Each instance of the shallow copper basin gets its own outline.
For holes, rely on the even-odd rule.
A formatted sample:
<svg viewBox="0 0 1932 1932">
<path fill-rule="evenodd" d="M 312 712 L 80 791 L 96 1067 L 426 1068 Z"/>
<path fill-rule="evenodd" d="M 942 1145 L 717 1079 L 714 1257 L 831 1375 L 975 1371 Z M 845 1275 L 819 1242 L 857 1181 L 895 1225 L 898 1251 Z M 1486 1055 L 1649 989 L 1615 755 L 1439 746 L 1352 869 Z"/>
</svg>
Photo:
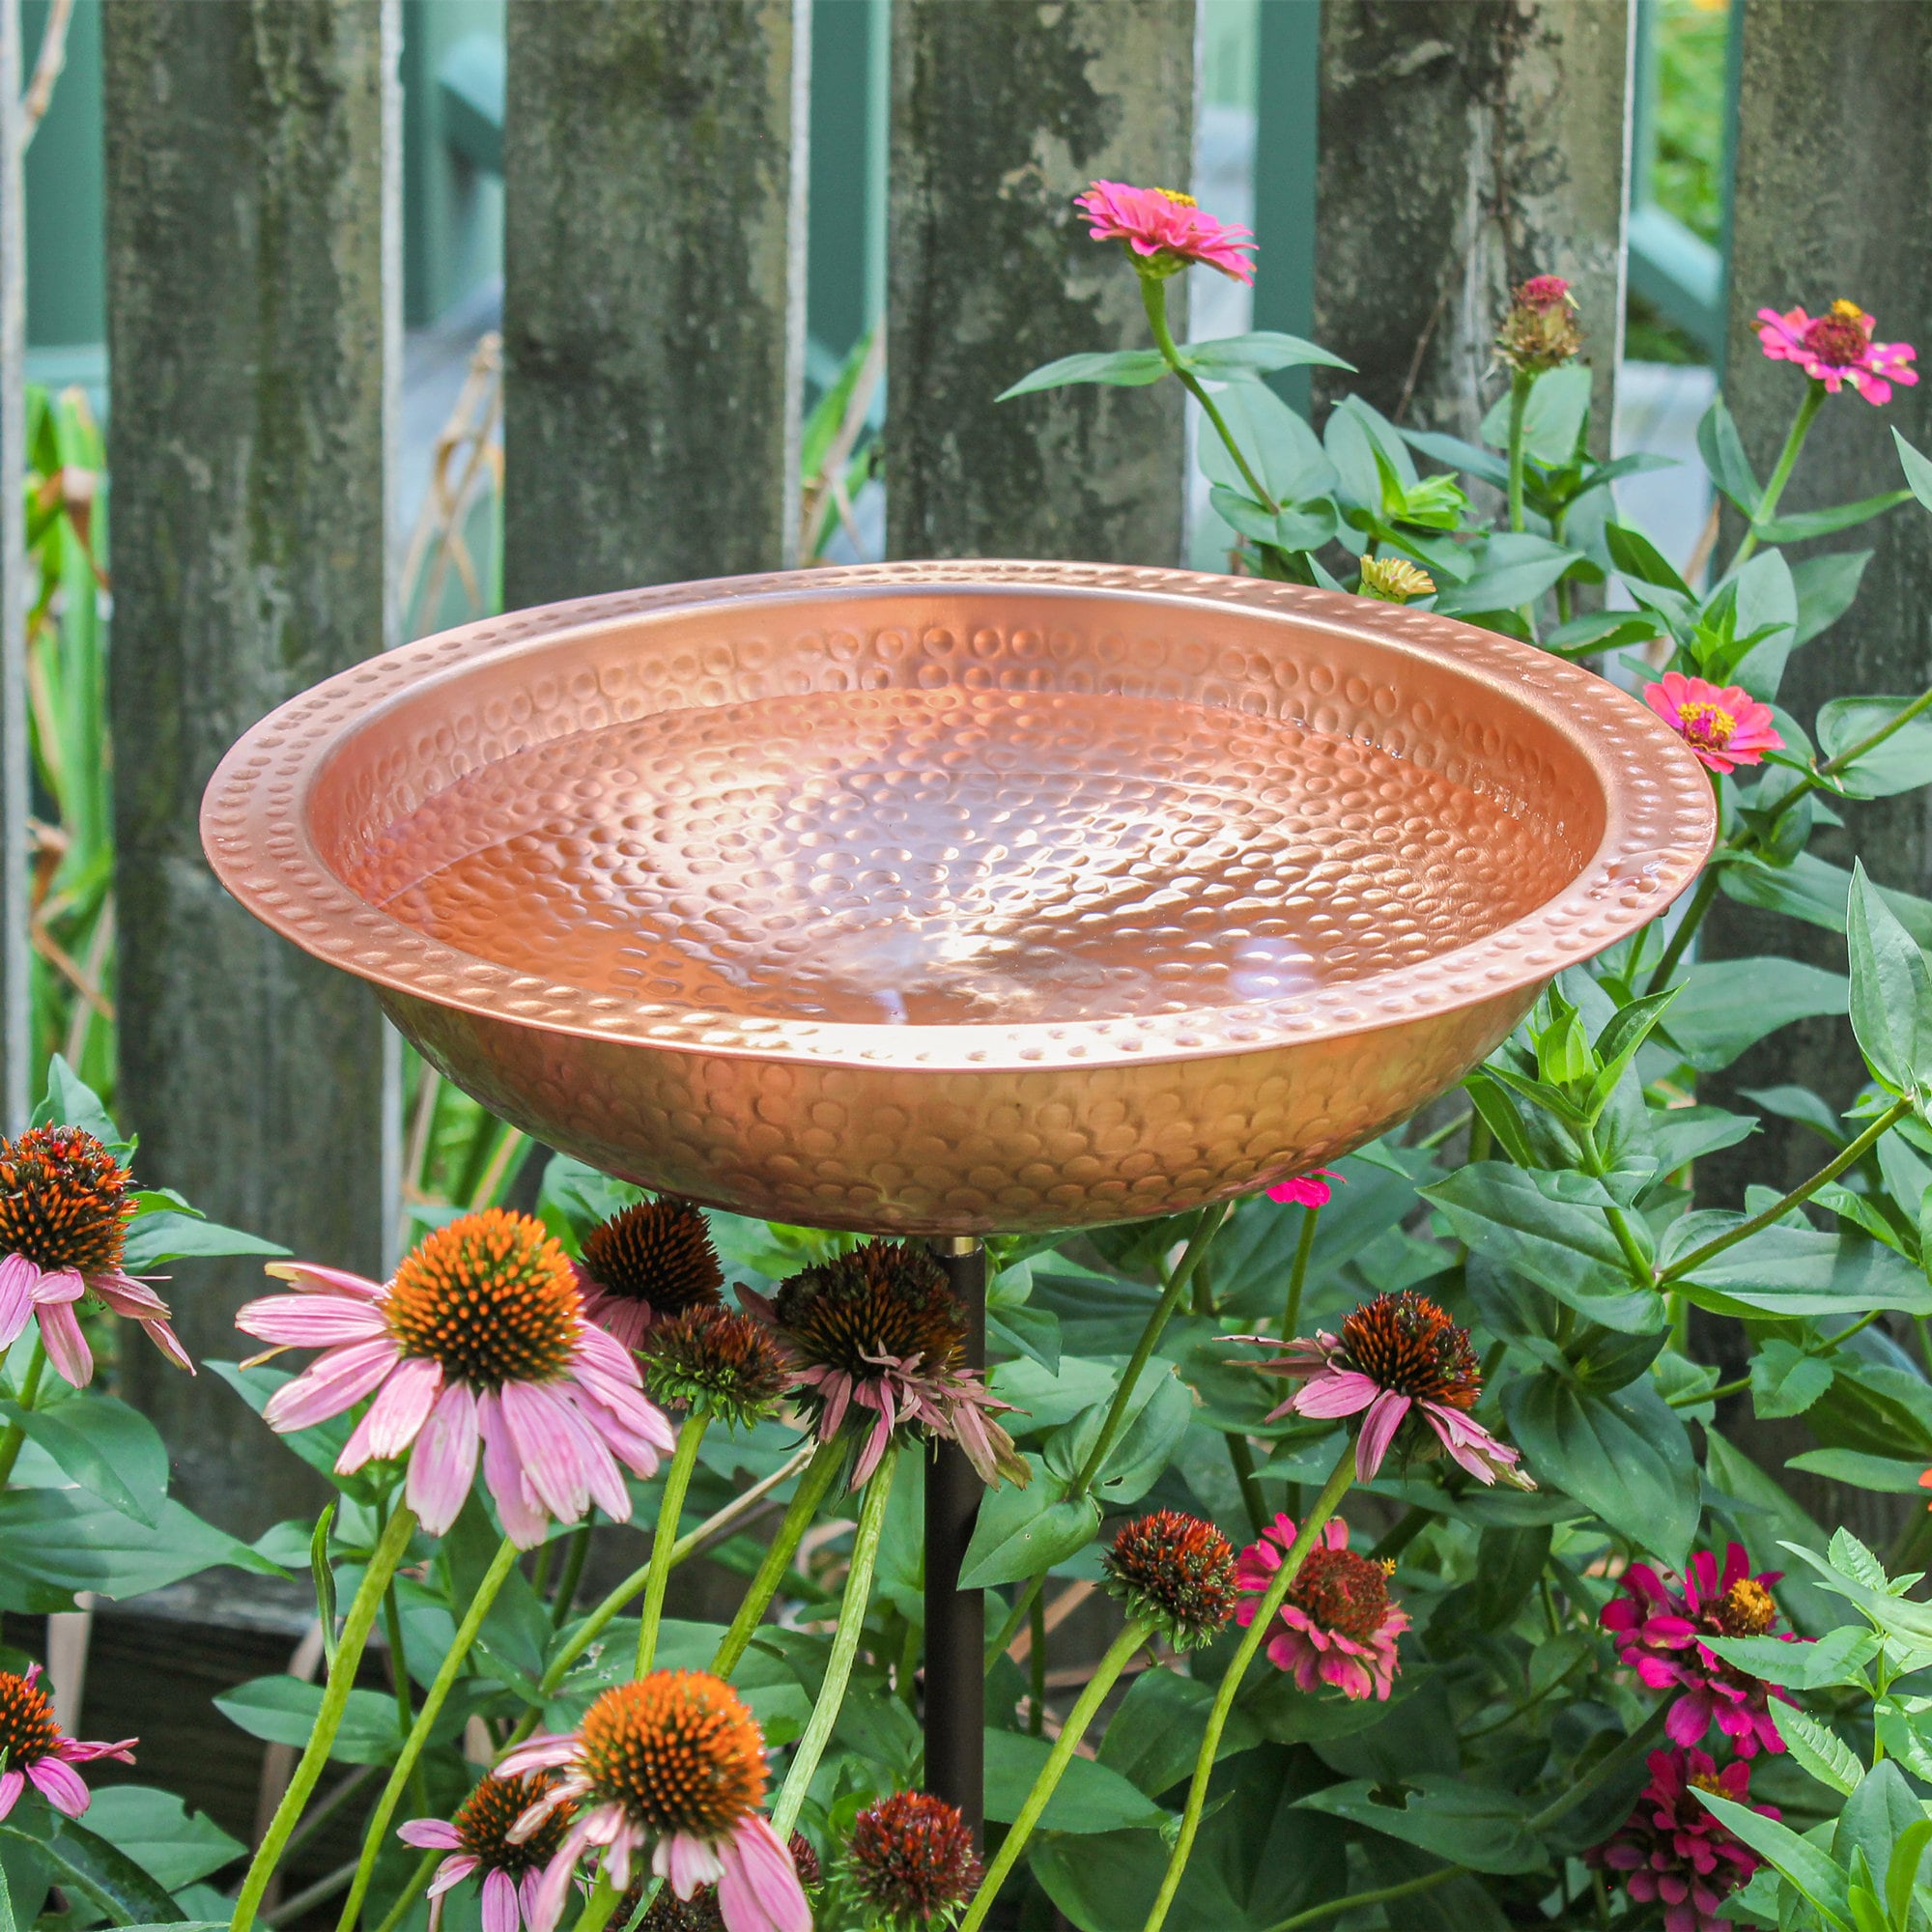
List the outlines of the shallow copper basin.
<svg viewBox="0 0 1932 1932">
<path fill-rule="evenodd" d="M 373 982 L 397 1027 L 450 1079 L 527 1132 L 612 1173 L 758 1217 L 857 1230 L 958 1234 L 1076 1227 L 1181 1209 L 1327 1163 L 1438 1095 L 1507 1035 L 1549 977 L 1653 918 L 1693 876 L 1715 838 L 1711 786 L 1675 734 L 1606 681 L 1508 639 L 1434 615 L 1324 592 L 1223 577 L 1063 564 L 967 562 L 878 566 L 674 585 L 523 611 L 418 641 L 332 678 L 263 720 L 224 758 L 202 807 L 206 852 L 235 896 L 299 946 Z"/>
</svg>

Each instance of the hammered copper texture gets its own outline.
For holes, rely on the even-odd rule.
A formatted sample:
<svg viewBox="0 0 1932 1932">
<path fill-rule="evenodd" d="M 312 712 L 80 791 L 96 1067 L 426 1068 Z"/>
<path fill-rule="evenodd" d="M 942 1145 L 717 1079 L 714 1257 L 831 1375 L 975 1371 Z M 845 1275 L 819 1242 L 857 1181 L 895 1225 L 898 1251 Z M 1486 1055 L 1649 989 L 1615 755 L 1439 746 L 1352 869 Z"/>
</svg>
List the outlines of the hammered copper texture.
<svg viewBox="0 0 1932 1932">
<path fill-rule="evenodd" d="M 502 1116 L 607 1170 L 744 1212 L 821 1226 L 928 1233 L 1048 1230 L 1175 1210 L 1321 1165 L 1439 1094 L 1506 1034 L 1548 976 L 1647 921 L 1696 872 L 1715 834 L 1710 786 L 1674 733 L 1603 680 L 1523 645 L 1426 613 L 1254 581 L 1073 565 L 947 562 L 674 585 L 520 613 L 420 641 L 330 680 L 265 720 L 230 752 L 204 801 L 204 843 L 230 890 L 297 943 L 376 982 L 399 1026 L 443 1072 Z"/>
</svg>

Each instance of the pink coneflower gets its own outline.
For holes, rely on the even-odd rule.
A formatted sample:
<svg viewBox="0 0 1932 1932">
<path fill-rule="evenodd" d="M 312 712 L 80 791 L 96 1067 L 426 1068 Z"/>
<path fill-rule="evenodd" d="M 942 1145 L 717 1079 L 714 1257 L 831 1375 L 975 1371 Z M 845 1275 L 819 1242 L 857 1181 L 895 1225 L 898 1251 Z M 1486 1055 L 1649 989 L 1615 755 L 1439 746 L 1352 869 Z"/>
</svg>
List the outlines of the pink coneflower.
<svg viewBox="0 0 1932 1932">
<path fill-rule="evenodd" d="M 958 1808 L 926 1793 L 904 1791 L 893 1794 L 861 1811 L 855 1820 L 841 1872 L 866 1912 L 864 1923 L 884 1932 L 923 1932 L 952 1924 L 958 1909 L 972 1900 L 983 1878 L 970 1830 Z"/>
<path fill-rule="evenodd" d="M 831 1440 L 854 1410 L 869 1410 L 874 1419 L 857 1459 L 851 1486 L 860 1487 L 874 1470 L 898 1428 L 920 1428 L 958 1443 L 984 1483 L 994 1485 L 1004 1476 L 1023 1485 L 1030 1474 L 1006 1432 L 990 1416 L 1012 1406 L 991 1396 L 980 1378 L 964 1367 L 966 1314 L 937 1263 L 922 1244 L 876 1240 L 788 1278 L 771 1301 L 741 1286 L 738 1295 L 753 1314 L 773 1322 L 801 1384 L 799 1395 L 821 1440 Z"/>
<path fill-rule="evenodd" d="M 706 1672 L 660 1670 L 604 1691 L 589 1707 L 577 1733 L 537 1736 L 507 1753 L 496 1774 L 499 1778 L 543 1771 L 558 1773 L 555 1784 L 522 1815 L 509 1835 L 529 1840 L 561 1804 L 575 1804 L 578 1814 L 550 1861 L 528 1917 L 532 1932 L 553 1932 L 579 1862 L 587 1853 L 617 1890 L 625 1890 L 647 1844 L 651 1867 L 682 1901 L 714 1884 L 726 1932 L 810 1932 L 810 1914 L 792 1856 L 761 1812 L 767 1775 L 762 1735 L 749 1709 L 730 1686 Z"/>
<path fill-rule="evenodd" d="M 1694 1750 L 1652 1752 L 1647 1759 L 1652 1777 L 1626 1824 L 1608 1840 L 1583 1854 L 1587 1864 L 1622 1874 L 1629 1897 L 1639 1906 L 1662 1902 L 1664 1932 L 1727 1932 L 1727 1921 L 1719 1916 L 1723 1899 L 1749 1880 L 1763 1861 L 1691 1794 L 1698 1788 L 1736 1803 L 1748 1804 L 1749 1765 L 1735 1760 L 1719 1774 L 1708 1754 Z M 1774 1820 L 1780 1815 L 1776 1807 L 1761 1804 L 1751 1807 Z"/>
<path fill-rule="evenodd" d="M 1203 263 L 1246 285 L 1253 282 L 1253 267 L 1244 254 L 1257 246 L 1248 227 L 1224 223 L 1201 211 L 1192 196 L 1163 188 L 1144 188 L 1122 183 L 1095 181 L 1074 203 L 1090 220 L 1090 237 L 1096 241 L 1120 241 L 1127 246 L 1139 271 L 1166 276 L 1192 263 Z"/>
<path fill-rule="evenodd" d="M 1306 1378 L 1305 1385 L 1268 1415 L 1269 1422 L 1290 1411 L 1326 1419 L 1363 1415 L 1356 1445 L 1357 1476 L 1372 1481 L 1400 1434 L 1403 1447 L 1413 1456 L 1445 1453 L 1485 1485 L 1500 1480 L 1524 1490 L 1536 1487 L 1518 1467 L 1519 1452 L 1501 1443 L 1468 1416 L 1481 1393 L 1481 1373 L 1467 1335 L 1437 1304 L 1409 1289 L 1360 1305 L 1345 1320 L 1341 1338 L 1325 1332 L 1291 1343 L 1285 1355 L 1254 1365 L 1264 1372 Z"/>
<path fill-rule="evenodd" d="M 66 1816 L 78 1819 L 88 1809 L 92 1796 L 73 1766 L 106 1758 L 133 1764 L 132 1748 L 139 1740 L 131 1738 L 113 1743 L 82 1742 L 66 1737 L 56 1722 L 50 1698 L 38 1685 L 42 1667 L 36 1662 L 22 1674 L 0 1672 L 0 1821 L 9 1816 L 28 1783 Z"/>
<path fill-rule="evenodd" d="M 443 1896 L 457 1885 L 480 1872 L 482 1932 L 516 1932 L 531 1917 L 543 1869 L 559 1849 L 573 1813 L 567 1804 L 551 1812 L 526 1841 L 511 1840 L 510 1828 L 548 1791 L 553 1780 L 544 1775 L 484 1777 L 449 1821 L 423 1818 L 402 1824 L 397 1834 L 412 1847 L 447 1850 L 428 1888 L 431 1932 L 440 1922 Z"/>
<path fill-rule="evenodd" d="M 97 1137 L 76 1126 L 54 1125 L 30 1129 L 12 1141 L 0 1141 L 0 1350 L 10 1347 L 36 1317 L 48 1359 L 63 1378 L 77 1388 L 92 1381 L 94 1361 L 77 1318 L 76 1303 L 90 1292 L 117 1314 L 136 1320 L 164 1355 L 192 1374 L 193 1364 L 169 1325 L 169 1308 L 147 1284 L 123 1269 L 127 1227 L 136 1208 L 129 1195 L 131 1178 Z"/>
<path fill-rule="evenodd" d="M 1701 1638 L 1778 1635 L 1785 1641 L 1802 1641 L 1792 1633 L 1774 1633 L 1780 1613 L 1770 1590 L 1783 1573 L 1750 1574 L 1747 1551 L 1736 1542 L 1728 1544 L 1721 1572 L 1712 1551 L 1696 1551 L 1681 1580 L 1673 1583 L 1643 1563 L 1630 1564 L 1619 1580 L 1623 1593 L 1605 1605 L 1600 1622 L 1619 1639 L 1621 1660 L 1652 1690 L 1683 1689 L 1666 1719 L 1666 1732 L 1680 1746 L 1701 1745 L 1714 1719 L 1740 1757 L 1786 1748 L 1767 1705 L 1772 1694 L 1791 1703 L 1788 1693 L 1742 1671 L 1707 1648 Z"/>
<path fill-rule="evenodd" d="M 595 1227 L 584 1236 L 579 1274 L 585 1318 L 606 1329 L 626 1348 L 637 1350 L 652 1322 L 674 1319 L 695 1308 L 722 1306 L 723 1270 L 702 1212 L 689 1202 L 668 1197 L 636 1205 Z"/>
<path fill-rule="evenodd" d="M 1307 1175 L 1295 1177 L 1268 1187 L 1265 1191 L 1266 1199 L 1278 1205 L 1296 1205 L 1311 1208 L 1324 1208 L 1332 1198 L 1332 1191 L 1326 1181 L 1340 1178 L 1329 1170 L 1316 1170 Z"/>
<path fill-rule="evenodd" d="M 471 1491 L 480 1446 L 484 1477 L 507 1533 L 524 1548 L 543 1541 L 548 1520 L 579 1521 L 593 1502 L 614 1520 L 628 1520 L 632 1504 L 618 1463 L 647 1478 L 675 1442 L 668 1421 L 643 1395 L 636 1359 L 602 1329 L 584 1320 L 574 1266 L 539 1222 L 526 1215 L 489 1208 L 432 1233 L 407 1257 L 388 1285 L 309 1263 L 270 1265 L 298 1292 L 251 1301 L 236 1317 L 238 1327 L 281 1349 L 318 1346 L 327 1351 L 270 1399 L 264 1416 L 279 1432 L 301 1430 L 341 1412 L 380 1389 L 335 1463 L 341 1474 L 411 1451 L 405 1499 L 431 1534 L 446 1533 Z"/>
<path fill-rule="evenodd" d="M 1321 1531 L 1279 1612 L 1280 1630 L 1265 1646 L 1269 1659 L 1283 1671 L 1292 1671 L 1300 1690 L 1313 1692 L 1323 1682 L 1337 1687 L 1347 1698 L 1387 1700 L 1399 1663 L 1398 1639 L 1412 1620 L 1386 1593 L 1392 1566 L 1350 1552 L 1349 1525 L 1332 1519 Z M 1252 1624 L 1259 1603 L 1297 1535 L 1295 1522 L 1279 1514 L 1261 1540 L 1242 1548 L 1236 1567 L 1236 1585 L 1249 1600 L 1239 1605 L 1236 1615 L 1243 1628 Z"/>
<path fill-rule="evenodd" d="M 1873 406 L 1882 406 L 1890 400 L 1892 384 L 1913 386 L 1919 379 L 1910 365 L 1917 353 L 1911 344 L 1875 342 L 1872 335 L 1876 320 L 1854 302 L 1840 299 L 1824 315 L 1813 319 L 1800 306 L 1782 314 L 1768 308 L 1758 310 L 1760 343 L 1768 359 L 1792 361 L 1834 395 L 1848 383 Z"/>
<path fill-rule="evenodd" d="M 1701 678 L 1666 670 L 1660 681 L 1646 686 L 1644 696 L 1653 711 L 1682 735 L 1698 759 L 1709 769 L 1728 776 L 1738 765 L 1759 764 L 1765 751 L 1783 749 L 1784 742 L 1776 727 L 1771 707 L 1752 698 L 1742 687 L 1719 687 Z"/>
</svg>

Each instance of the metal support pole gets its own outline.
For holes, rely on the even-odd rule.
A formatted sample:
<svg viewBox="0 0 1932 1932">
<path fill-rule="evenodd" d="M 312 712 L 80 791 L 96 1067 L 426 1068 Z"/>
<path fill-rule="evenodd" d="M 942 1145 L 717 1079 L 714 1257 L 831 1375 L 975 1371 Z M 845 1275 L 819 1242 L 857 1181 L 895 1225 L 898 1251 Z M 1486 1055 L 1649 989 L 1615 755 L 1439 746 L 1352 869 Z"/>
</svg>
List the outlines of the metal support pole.
<svg viewBox="0 0 1932 1932">
<path fill-rule="evenodd" d="M 980 1480 L 955 1443 L 936 1442 L 925 1471 L 924 1681 L 925 1785 L 929 1792 L 959 1807 L 979 1840 L 983 1824 L 984 1627 L 983 1597 L 980 1591 L 960 1592 L 956 1583 L 983 1492 Z M 986 1255 L 978 1237 L 936 1237 L 929 1244 L 968 1312 L 967 1361 L 972 1370 L 983 1372 Z"/>
</svg>

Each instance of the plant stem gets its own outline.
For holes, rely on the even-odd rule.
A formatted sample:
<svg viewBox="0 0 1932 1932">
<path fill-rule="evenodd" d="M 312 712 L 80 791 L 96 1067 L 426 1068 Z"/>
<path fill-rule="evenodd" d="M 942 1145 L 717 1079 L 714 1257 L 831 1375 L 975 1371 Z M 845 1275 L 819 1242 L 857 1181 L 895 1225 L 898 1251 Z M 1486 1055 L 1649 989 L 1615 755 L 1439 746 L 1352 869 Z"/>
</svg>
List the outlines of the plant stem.
<svg viewBox="0 0 1932 1932">
<path fill-rule="evenodd" d="M 1269 1932 L 1296 1932 L 1299 1928 L 1317 1923 L 1324 1918 L 1429 1890 L 1461 1873 L 1464 1868 L 1456 1864 L 1447 1864 L 1435 1870 L 1397 1884 L 1324 1901 L 1298 1913 L 1269 1928 Z"/>
<path fill-rule="evenodd" d="M 570 1545 L 551 1609 L 553 1631 L 558 1630 L 567 1619 L 574 1605 L 588 1554 L 595 1508 L 571 1534 Z"/>
<path fill-rule="evenodd" d="M 989 1676 L 1000 1659 L 1005 1656 L 1022 1625 L 1027 1622 L 1035 1604 L 1041 1596 L 1045 1579 L 1045 1572 L 1030 1578 L 996 1634 L 986 1648 L 985 1671 Z"/>
<path fill-rule="evenodd" d="M 602 1932 L 613 1914 L 621 1896 L 600 1864 L 597 1879 L 574 1928 L 574 1932 Z"/>
<path fill-rule="evenodd" d="M 1799 776 L 1799 781 L 1770 810 L 1770 825 L 1775 828 L 1785 812 L 1809 792 L 1816 789 L 1878 747 L 1932 706 L 1932 689 L 1928 689 L 1876 729 L 1831 758 Z"/>
<path fill-rule="evenodd" d="M 408 1737 L 414 1721 L 403 1628 L 393 1577 L 384 1598 L 384 1628 L 389 1646 L 392 1682 L 398 1716 L 399 1735 Z M 420 1812 L 427 1814 L 428 1801 L 426 1781 L 418 1766 L 414 1779 L 413 1796 Z"/>
<path fill-rule="evenodd" d="M 288 1787 L 247 1869 L 231 1922 L 231 1932 L 248 1932 L 288 1839 L 326 1765 L 344 1714 L 364 1647 L 389 1583 L 417 1524 L 414 1513 L 406 1506 L 396 1509 L 374 1550 L 345 1621 L 311 1735 Z"/>
<path fill-rule="evenodd" d="M 790 1505 L 711 1664 L 713 1674 L 728 1680 L 740 1661 L 794 1556 L 805 1532 L 842 1464 L 846 1446 L 838 1436 L 819 1445 L 802 1475 Z"/>
<path fill-rule="evenodd" d="M 1613 1205 L 1605 1209 L 1609 1224 L 1615 1236 L 1634 1282 L 1646 1289 L 1653 1286 L 1657 1278 L 1653 1263 L 1645 1255 L 1623 1209 Z M 1596 1144 L 1593 1128 L 1581 1125 L 1577 1131 L 1586 1172 L 1592 1177 L 1601 1179 L 1607 1171 L 1607 1165 Z"/>
<path fill-rule="evenodd" d="M 1673 1407 L 1692 1407 L 1706 1402 L 1715 1403 L 1745 1392 L 1750 1387 L 1750 1377 L 1747 1375 L 1728 1382 L 1720 1383 L 1701 1392 L 1693 1390 L 1666 1398 L 1667 1405 Z M 1876 1321 L 1886 1310 L 1874 1309 L 1833 1335 L 1824 1338 L 1830 1348 L 1835 1349 Z M 1803 1352 L 1807 1358 L 1817 1353 L 1817 1349 L 1808 1347 Z"/>
<path fill-rule="evenodd" d="M 1125 1424 L 1129 1402 L 1135 1387 L 1172 1314 L 1179 1304 L 1194 1271 L 1204 1261 L 1208 1248 L 1232 1208 L 1225 1202 L 1205 1209 L 1156 1306 L 1148 1319 L 1094 1447 L 1066 1495 L 1069 1501 L 1087 1495 Z"/>
<path fill-rule="evenodd" d="M 411 1877 L 378 1928 L 376 1932 L 395 1932 L 426 1888 L 445 1853 L 439 1849 L 431 1849 L 422 1856 Z"/>
<path fill-rule="evenodd" d="M 37 1333 L 27 1371 L 23 1378 L 17 1401 L 21 1410 L 31 1410 L 35 1407 L 37 1395 L 45 1365 L 45 1352 Z M 25 1438 L 24 1429 L 19 1423 L 9 1423 L 0 1439 L 0 1490 L 4 1488 L 10 1480 Z"/>
<path fill-rule="evenodd" d="M 653 1542 L 639 1626 L 635 1675 L 641 1678 L 652 1668 L 674 1544 L 677 1540 L 684 1503 L 699 1448 L 710 1420 L 708 1412 L 692 1411 L 682 1427 L 668 1473 Z"/>
<path fill-rule="evenodd" d="M 1303 1210 L 1304 1217 L 1292 1264 L 1283 1318 L 1282 1338 L 1285 1342 L 1295 1339 L 1308 1267 L 1321 1208 L 1306 1206 Z"/>
<path fill-rule="evenodd" d="M 771 1821 L 781 1843 L 787 1840 L 838 1718 L 862 1634 L 898 1453 L 896 1443 L 889 1447 L 865 1487 L 846 1582 L 823 1684 L 805 1731 L 799 1741 Z"/>
<path fill-rule="evenodd" d="M 1509 525 L 1511 531 L 1520 533 L 1525 531 L 1523 423 L 1527 400 L 1536 379 L 1536 372 L 1516 368 L 1512 373 L 1508 420 L 1508 479 L 1507 486 Z"/>
<path fill-rule="evenodd" d="M 1727 575 L 1733 575 L 1753 554 L 1757 546 L 1759 527 L 1771 522 L 1791 475 L 1803 444 L 1827 393 L 1823 382 L 1810 380 L 1757 509 L 1747 533 L 1731 562 Z"/>
<path fill-rule="evenodd" d="M 1671 1705 L 1662 1702 L 1638 1729 L 1624 1740 L 1550 1804 L 1526 1821 L 1530 1833 L 1538 1835 L 1568 1813 L 1603 1784 L 1619 1774 L 1631 1760 L 1646 1751 L 1662 1730 Z"/>
<path fill-rule="evenodd" d="M 1707 864 L 1689 904 L 1645 989 L 1646 997 L 1663 990 L 1708 911 L 1719 887 L 1720 867 Z"/>
<path fill-rule="evenodd" d="M 1709 1259 L 1778 1221 L 1794 1208 L 1803 1205 L 1821 1187 L 1862 1158 L 1886 1132 L 1912 1112 L 1912 1101 L 1900 1098 L 1822 1169 L 1764 1210 L 1674 1262 L 1657 1277 L 1661 1285 L 1682 1278 Z"/>
<path fill-rule="evenodd" d="M 404 1786 L 417 1767 L 430 1733 L 465 1663 L 490 1609 L 519 1556 L 517 1546 L 505 1536 L 486 1571 L 425 1695 L 422 1708 L 410 1728 L 398 1759 L 370 1816 L 355 1875 L 338 1923 L 337 1932 L 350 1932 L 356 1921 Z"/>
<path fill-rule="evenodd" d="M 1167 365 L 1198 402 L 1229 452 L 1252 495 L 1272 515 L 1279 515 L 1280 505 L 1256 475 L 1210 395 L 1184 365 L 1175 345 L 1166 314 L 1165 280 L 1145 275 L 1140 277 L 1142 297 L 1157 347 Z"/>
<path fill-rule="evenodd" d="M 1148 1639 L 1154 1627 L 1151 1619 L 1134 1618 L 1110 1647 L 1075 1704 L 959 1926 L 957 1932 L 977 1932 L 989 1914 L 999 1890 L 1018 1860 L 1092 1720 L 1126 1664 Z"/>
<path fill-rule="evenodd" d="M 1228 1433 L 1224 1435 L 1231 1464 L 1240 1489 L 1243 1504 L 1253 1531 L 1258 1538 L 1264 1534 L 1267 1514 L 1248 1438 L 1240 1433 Z"/>
<path fill-rule="evenodd" d="M 1142 1932 L 1159 1932 L 1177 1891 L 1200 1826 L 1219 1744 L 1239 1687 L 1319 1535 L 1340 1504 L 1354 1477 L 1355 1444 L 1347 1441 L 1318 1499 L 1298 1525 L 1297 1534 L 1257 1606 L 1255 1615 L 1218 1686 L 1197 1759 L 1178 1836 L 1155 1900 Z"/>
</svg>

